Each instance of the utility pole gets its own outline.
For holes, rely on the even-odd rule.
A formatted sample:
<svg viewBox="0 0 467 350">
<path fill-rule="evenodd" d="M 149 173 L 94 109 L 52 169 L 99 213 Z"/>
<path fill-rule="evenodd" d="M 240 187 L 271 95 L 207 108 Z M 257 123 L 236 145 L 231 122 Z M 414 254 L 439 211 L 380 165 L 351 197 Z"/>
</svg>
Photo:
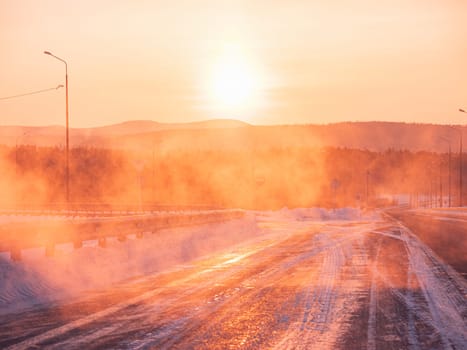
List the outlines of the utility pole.
<svg viewBox="0 0 467 350">
<path fill-rule="evenodd" d="M 439 167 L 439 183 L 440 195 L 439 200 L 440 206 L 442 209 L 443 205 L 443 199 L 442 182 L 442 162 L 440 158 Z"/>
<path fill-rule="evenodd" d="M 451 206 L 451 145 L 449 144 L 449 164 L 448 181 L 448 204 L 450 208 Z"/>
<path fill-rule="evenodd" d="M 450 127 L 455 130 L 459 133 L 459 205 L 461 208 L 463 204 L 462 195 L 462 186 L 463 182 L 462 179 L 463 175 L 462 152 L 462 129 L 457 127 L 451 126 Z"/>
<path fill-rule="evenodd" d="M 451 141 L 448 139 L 444 137 L 440 137 L 441 140 L 447 143 L 448 143 L 449 150 L 448 157 L 448 207 L 451 207 Z"/>
<path fill-rule="evenodd" d="M 368 209 L 369 203 L 369 170 L 367 170 L 366 175 L 366 205 Z"/>
<path fill-rule="evenodd" d="M 461 207 L 463 206 L 462 189 L 463 166 L 462 157 L 462 131 L 460 131 L 460 140 L 459 159 L 459 202 L 459 206 Z"/>
</svg>

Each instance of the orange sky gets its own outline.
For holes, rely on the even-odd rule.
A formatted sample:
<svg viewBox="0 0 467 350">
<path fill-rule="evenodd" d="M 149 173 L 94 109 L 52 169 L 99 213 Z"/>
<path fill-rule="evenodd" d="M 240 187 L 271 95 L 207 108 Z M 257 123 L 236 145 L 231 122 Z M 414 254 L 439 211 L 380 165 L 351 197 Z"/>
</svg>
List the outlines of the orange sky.
<svg viewBox="0 0 467 350">
<path fill-rule="evenodd" d="M 467 115 L 457 112 L 457 108 L 467 108 L 467 0 L 358 0 L 352 1 L 274 0 L 126 1 L 0 0 L 0 97 L 53 87 L 64 82 L 64 64 L 42 53 L 48 50 L 68 61 L 70 85 L 70 126 L 75 127 L 99 126 L 134 119 L 148 119 L 164 122 L 182 122 L 216 118 L 235 118 L 256 124 L 301 123 L 326 123 L 342 121 L 373 120 L 466 124 Z M 64 124 L 64 89 L 0 102 L 0 124 L 41 125 Z M 229 102 L 222 95 L 232 87 L 214 83 L 223 77 L 233 79 L 239 75 L 243 77 L 237 88 L 246 95 Z M 225 67 L 221 73 L 215 73 L 218 66 Z"/>
</svg>

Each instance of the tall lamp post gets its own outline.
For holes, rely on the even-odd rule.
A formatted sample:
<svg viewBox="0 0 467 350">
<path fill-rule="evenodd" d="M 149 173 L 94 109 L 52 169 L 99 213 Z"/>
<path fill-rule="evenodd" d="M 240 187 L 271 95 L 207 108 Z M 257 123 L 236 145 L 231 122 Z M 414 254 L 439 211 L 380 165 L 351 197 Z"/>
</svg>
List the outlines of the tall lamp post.
<svg viewBox="0 0 467 350">
<path fill-rule="evenodd" d="M 448 143 L 449 149 L 448 168 L 448 206 L 451 207 L 451 144 L 450 140 L 444 137 L 441 137 L 440 139 Z"/>
<path fill-rule="evenodd" d="M 51 56 L 65 64 L 65 68 L 66 78 L 65 82 L 66 92 L 66 174 L 65 172 L 66 180 L 66 200 L 67 206 L 69 203 L 69 119 L 68 96 L 68 81 L 67 62 L 61 58 L 55 55 L 48 51 L 44 51 L 44 54 Z"/>
</svg>

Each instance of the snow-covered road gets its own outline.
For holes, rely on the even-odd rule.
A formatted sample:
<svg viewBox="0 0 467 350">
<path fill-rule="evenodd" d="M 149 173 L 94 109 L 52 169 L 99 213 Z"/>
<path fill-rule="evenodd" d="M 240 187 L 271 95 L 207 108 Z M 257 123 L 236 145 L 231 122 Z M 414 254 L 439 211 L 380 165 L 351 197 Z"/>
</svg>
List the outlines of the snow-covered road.
<svg viewBox="0 0 467 350">
<path fill-rule="evenodd" d="M 403 225 L 389 218 L 374 217 L 361 219 L 334 221 L 283 215 L 261 215 L 257 222 L 262 234 L 239 245 L 155 274 L 149 275 L 89 294 L 86 298 L 49 305 L 45 308 L 6 314 L 0 322 L 0 347 L 23 349 L 34 347 L 56 349 L 149 349 L 185 348 L 214 349 L 245 348 L 254 349 L 465 349 L 467 342 L 467 283 L 459 274 L 443 263 Z"/>
</svg>

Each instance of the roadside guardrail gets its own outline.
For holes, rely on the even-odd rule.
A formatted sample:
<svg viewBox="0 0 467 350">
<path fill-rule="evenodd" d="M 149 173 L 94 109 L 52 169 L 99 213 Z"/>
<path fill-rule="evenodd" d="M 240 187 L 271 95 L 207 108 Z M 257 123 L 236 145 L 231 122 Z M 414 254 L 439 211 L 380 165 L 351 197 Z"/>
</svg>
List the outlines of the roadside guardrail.
<svg viewBox="0 0 467 350">
<path fill-rule="evenodd" d="M 191 225 L 197 225 L 231 220 L 241 218 L 245 214 L 243 210 L 207 210 L 209 211 L 161 212 L 152 214 L 111 217 L 48 220 L 24 222 L 13 222 L 0 225 L 0 252 L 10 252 L 11 259 L 16 261 L 21 260 L 21 250 L 38 247 L 45 247 L 45 253 L 49 256 L 54 255 L 55 244 L 73 243 L 75 248 L 80 248 L 85 240 L 97 240 L 100 247 L 105 247 L 107 238 L 116 237 L 123 242 L 129 234 L 136 234 L 136 238 L 142 238 L 145 231 L 154 233 L 161 229 Z"/>
</svg>

